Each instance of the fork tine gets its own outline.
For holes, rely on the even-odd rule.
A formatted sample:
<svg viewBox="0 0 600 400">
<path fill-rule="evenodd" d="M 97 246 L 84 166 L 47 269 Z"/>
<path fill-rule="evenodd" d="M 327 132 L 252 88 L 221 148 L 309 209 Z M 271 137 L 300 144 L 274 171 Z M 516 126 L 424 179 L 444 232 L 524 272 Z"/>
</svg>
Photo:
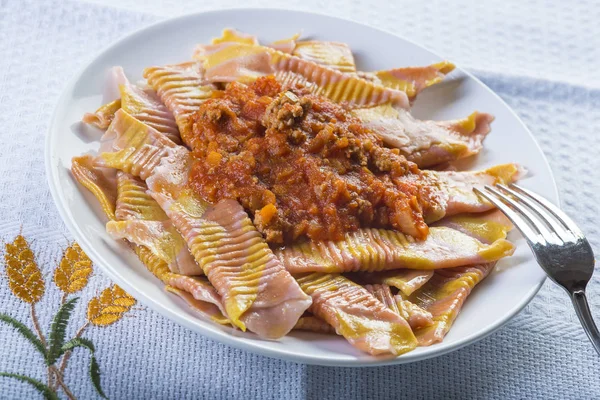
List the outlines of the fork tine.
<svg viewBox="0 0 600 400">
<path fill-rule="evenodd" d="M 573 240 L 573 236 L 562 224 L 557 222 L 554 218 L 550 217 L 549 211 L 547 211 L 537 203 L 525 195 L 521 194 L 514 190 L 513 190 L 502 184 L 497 184 L 496 187 L 509 194 L 518 200 L 524 203 L 549 225 L 558 236 L 565 241 Z"/>
<path fill-rule="evenodd" d="M 557 238 L 547 227 L 544 223 L 534 216 L 528 209 L 518 202 L 507 196 L 494 187 L 487 185 L 486 184 L 485 189 L 493 193 L 502 200 L 510 207 L 511 207 L 520 213 L 522 217 L 530 223 L 544 238 L 548 242 L 555 242 Z"/>
<path fill-rule="evenodd" d="M 527 189 L 515 184 L 510 184 L 509 186 L 519 192 L 531 198 L 541 205 L 546 209 L 566 228 L 577 237 L 582 238 L 584 237 L 583 233 L 572 219 L 556 206 L 541 196 L 534 193 Z"/>
<path fill-rule="evenodd" d="M 493 196 L 475 187 L 473 190 L 478 194 L 482 196 L 492 203 L 503 212 L 518 229 L 530 244 L 542 244 L 546 241 L 542 237 L 533 231 L 521 215 L 514 211 L 500 200 Z"/>
</svg>

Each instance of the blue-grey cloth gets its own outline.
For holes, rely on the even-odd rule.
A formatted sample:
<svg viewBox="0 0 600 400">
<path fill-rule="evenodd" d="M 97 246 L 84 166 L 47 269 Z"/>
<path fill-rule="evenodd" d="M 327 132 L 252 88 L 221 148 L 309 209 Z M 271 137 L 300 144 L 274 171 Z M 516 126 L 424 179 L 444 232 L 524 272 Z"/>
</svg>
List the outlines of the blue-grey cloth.
<svg viewBox="0 0 600 400">
<path fill-rule="evenodd" d="M 474 345 L 437 358 L 401 366 L 354 369 L 307 366 L 267 358 L 224 346 L 180 327 L 139 304 L 120 321 L 108 327 L 89 327 L 83 335 L 94 342 L 105 394 L 114 399 L 169 399 L 178 398 L 235 399 L 388 399 L 392 398 L 433 399 L 600 399 L 600 361 L 582 331 L 566 295 L 548 281 L 530 305 L 502 329 Z M 404 35 L 431 48 L 473 72 L 512 106 L 533 132 L 548 157 L 557 180 L 564 209 L 582 226 L 596 251 L 600 255 L 599 205 L 600 173 L 600 3 L 590 0 L 571 3 L 557 0 L 521 2 L 517 0 L 471 1 L 385 2 L 294 0 L 286 6 L 351 18 Z M 52 282 L 52 273 L 71 237 L 57 214 L 47 187 L 44 166 L 44 141 L 55 102 L 69 77 L 101 48 L 127 32 L 166 17 L 194 10 L 239 6 L 276 5 L 264 0 L 177 1 L 101 0 L 86 2 L 67 0 L 0 0 L 0 241 L 11 242 L 20 231 L 30 242 L 46 281 L 46 295 L 36 306 L 43 331 L 47 332 L 61 295 Z M 46 382 L 46 371 L 41 358 L 23 338 L 4 324 L 0 324 L 0 371 L 21 373 Z M 64 378 L 78 399 L 98 397 L 87 375 L 90 355 L 83 349 L 74 351 Z M 85 321 L 86 303 L 111 283 L 97 270 L 75 309 L 68 328 L 70 335 Z M 31 326 L 28 307 L 10 293 L 5 274 L 0 277 L 0 312 L 9 314 Z M 42 397 L 31 385 L 0 376 L 0 398 L 14 399 Z M 600 274 L 596 274 L 589 288 L 590 303 L 600 320 Z"/>
</svg>

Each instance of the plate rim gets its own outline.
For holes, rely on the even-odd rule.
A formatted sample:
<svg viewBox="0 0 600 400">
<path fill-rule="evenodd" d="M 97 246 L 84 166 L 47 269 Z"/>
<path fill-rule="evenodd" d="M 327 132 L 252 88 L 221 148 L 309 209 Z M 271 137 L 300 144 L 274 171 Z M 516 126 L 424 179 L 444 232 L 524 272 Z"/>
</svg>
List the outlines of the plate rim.
<svg viewBox="0 0 600 400">
<path fill-rule="evenodd" d="M 138 291 L 135 286 L 123 280 L 107 266 L 103 257 L 88 240 L 86 236 L 68 215 L 65 204 L 62 200 L 58 190 L 59 177 L 55 175 L 53 165 L 53 132 L 58 131 L 57 120 L 58 112 L 67 99 L 67 95 L 88 68 L 100 57 L 123 42 L 144 33 L 178 21 L 193 19 L 212 14 L 237 13 L 248 11 L 282 12 L 324 17 L 348 23 L 356 24 L 397 38 L 427 51 L 438 58 L 443 58 L 436 52 L 424 45 L 398 34 L 348 18 L 343 18 L 317 12 L 273 7 L 243 7 L 241 8 L 228 8 L 200 11 L 168 18 L 145 25 L 120 37 L 86 59 L 65 84 L 54 106 L 44 145 L 46 179 L 54 203 L 61 219 L 78 244 L 96 265 L 115 283 L 122 287 L 139 301 L 169 320 L 194 332 L 217 342 L 245 351 L 277 359 L 312 365 L 347 367 L 369 367 L 404 364 L 439 357 L 480 341 L 498 330 L 505 325 L 530 303 L 546 281 L 546 275 L 527 292 L 522 301 L 516 305 L 501 318 L 482 329 L 460 338 L 454 343 L 438 350 L 423 354 L 416 354 L 411 356 L 410 352 L 397 357 L 373 357 L 365 359 L 346 360 L 332 359 L 306 354 L 287 353 L 285 350 L 266 347 L 253 342 L 241 342 L 228 332 L 218 333 L 195 325 L 180 315 L 172 312 L 161 303 Z M 532 140 L 549 172 L 549 179 L 552 185 L 552 202 L 560 204 L 560 197 L 552 168 L 534 135 L 513 109 L 501 97 L 478 78 L 457 64 L 456 70 L 477 82 L 503 104 L 524 129 Z"/>
</svg>

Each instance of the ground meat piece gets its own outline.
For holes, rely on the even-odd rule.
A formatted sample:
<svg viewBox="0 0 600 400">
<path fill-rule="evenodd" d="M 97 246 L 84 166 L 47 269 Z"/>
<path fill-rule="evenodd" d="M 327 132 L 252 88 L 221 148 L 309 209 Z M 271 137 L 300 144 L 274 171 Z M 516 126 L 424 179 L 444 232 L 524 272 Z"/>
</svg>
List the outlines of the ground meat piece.
<svg viewBox="0 0 600 400">
<path fill-rule="evenodd" d="M 275 127 L 278 129 L 282 130 L 293 125 L 296 118 L 302 117 L 307 110 L 310 109 L 312 103 L 309 98 L 304 97 L 300 98 L 290 91 L 286 91 L 279 94 L 268 106 L 262 120 L 262 124 L 266 127 Z"/>
</svg>

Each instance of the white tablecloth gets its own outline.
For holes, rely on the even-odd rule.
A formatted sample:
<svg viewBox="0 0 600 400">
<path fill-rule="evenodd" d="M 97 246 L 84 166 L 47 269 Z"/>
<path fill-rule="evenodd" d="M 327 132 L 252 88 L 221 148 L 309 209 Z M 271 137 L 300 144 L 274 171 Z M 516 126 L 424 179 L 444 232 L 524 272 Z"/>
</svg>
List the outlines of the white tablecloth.
<svg viewBox="0 0 600 400">
<path fill-rule="evenodd" d="M 138 305 L 129 310 L 118 322 L 106 327 L 89 326 L 82 335 L 94 342 L 104 392 L 112 399 L 220 398 L 438 398 L 443 399 L 490 398 L 588 399 L 600 397 L 600 361 L 587 340 L 564 293 L 548 281 L 530 305 L 501 330 L 474 345 L 435 359 L 401 366 L 360 369 L 329 368 L 300 365 L 262 357 L 221 345 L 177 326 L 151 310 Z M 591 0 L 574 2 L 543 0 L 524 2 L 517 0 L 472 1 L 384 2 L 293 0 L 285 7 L 326 13 L 367 23 L 411 38 L 475 73 L 514 108 L 537 137 L 555 172 L 564 209 L 577 220 L 600 255 L 600 231 L 598 227 L 600 176 L 600 72 L 600 3 Z M 21 232 L 30 243 L 46 283 L 45 296 L 35 305 L 42 331 L 46 333 L 60 302 L 61 293 L 52 282 L 53 273 L 71 239 L 56 211 L 47 187 L 44 166 L 44 141 L 54 104 L 68 78 L 102 47 L 126 33 L 163 18 L 203 9 L 276 5 L 266 1 L 95 0 L 91 1 L 55 0 L 38 1 L 0 0 L 0 241 L 11 242 Z M 43 359 L 23 337 L 5 324 L 0 324 L 0 371 L 19 373 L 47 382 Z M 77 349 L 69 361 L 64 380 L 77 398 L 93 398 L 97 395 L 87 375 L 90 358 L 85 349 Z M 68 338 L 86 321 L 86 304 L 112 283 L 97 272 L 82 292 L 67 329 Z M 0 310 L 31 326 L 29 307 L 9 292 L 7 275 L 0 276 Z M 0 398 L 27 398 L 41 395 L 29 384 L 0 376 Z M 600 273 L 589 286 L 590 301 L 600 319 Z"/>
</svg>

